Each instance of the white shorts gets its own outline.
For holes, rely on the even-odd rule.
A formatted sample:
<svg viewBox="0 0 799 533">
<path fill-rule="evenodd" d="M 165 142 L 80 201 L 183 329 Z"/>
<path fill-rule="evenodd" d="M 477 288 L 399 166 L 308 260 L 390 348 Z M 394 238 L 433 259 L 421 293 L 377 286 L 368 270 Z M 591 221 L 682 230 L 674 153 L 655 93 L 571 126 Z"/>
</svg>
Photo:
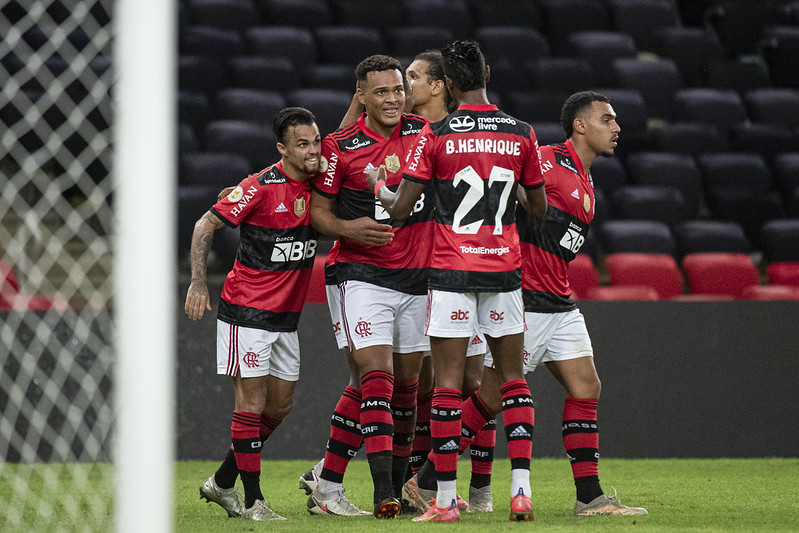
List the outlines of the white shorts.
<svg viewBox="0 0 799 533">
<path fill-rule="evenodd" d="M 475 331 L 491 337 L 499 337 L 522 333 L 525 327 L 521 289 L 509 292 L 489 293 L 474 292 L 470 293 L 460 293 L 437 290 L 428 290 L 427 326 L 426 333 L 431 336 L 446 338 L 472 337 Z"/>
<path fill-rule="evenodd" d="M 379 345 L 392 346 L 393 352 L 401 354 L 430 350 L 429 338 L 424 334 L 424 324 L 426 301 L 425 295 L 412 295 L 360 281 L 347 281 L 340 284 L 343 322 L 349 345 L 353 350 Z"/>
<path fill-rule="evenodd" d="M 593 356 L 593 349 L 583 316 L 577 308 L 568 312 L 548 313 L 537 313 L 529 312 L 525 313 L 527 328 L 524 339 L 524 373 L 532 372 L 542 363 L 553 361 L 562 361 Z M 493 359 L 489 350 L 485 357 L 485 366 L 493 366 Z"/>
<path fill-rule="evenodd" d="M 244 378 L 265 376 L 270 375 L 288 381 L 298 381 L 300 366 L 300 352 L 297 332 L 273 332 L 260 329 L 236 326 L 217 319 L 217 374 L 233 376 L 239 375 Z"/>
<path fill-rule="evenodd" d="M 487 344 L 485 339 L 483 335 L 476 331 L 475 334 L 472 338 L 467 349 L 466 357 L 478 356 L 482 356 L 486 353 L 487 349 Z M 426 351 L 424 354 L 425 358 L 431 356 L 430 351 Z"/>
<path fill-rule="evenodd" d="M 333 331 L 338 349 L 346 349 L 348 346 L 346 335 L 342 326 L 341 313 L 341 304 L 340 291 L 337 285 L 325 285 L 327 300 L 332 323 Z"/>
</svg>

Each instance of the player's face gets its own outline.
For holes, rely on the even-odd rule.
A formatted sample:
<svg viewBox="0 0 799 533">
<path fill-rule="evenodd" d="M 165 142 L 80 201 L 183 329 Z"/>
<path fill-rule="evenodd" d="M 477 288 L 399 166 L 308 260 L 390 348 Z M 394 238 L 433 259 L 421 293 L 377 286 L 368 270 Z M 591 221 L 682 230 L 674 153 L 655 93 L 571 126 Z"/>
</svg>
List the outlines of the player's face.
<svg viewBox="0 0 799 533">
<path fill-rule="evenodd" d="M 426 104 L 432 96 L 431 92 L 433 87 L 431 83 L 429 83 L 428 72 L 429 65 L 427 61 L 421 60 L 414 60 L 406 70 L 406 77 L 415 106 Z"/>
<path fill-rule="evenodd" d="M 401 72 L 397 70 L 387 70 L 385 71 L 373 71 L 368 73 L 365 81 L 360 83 L 357 93 L 359 100 L 365 107 L 367 117 L 378 126 L 384 128 L 394 128 L 400 121 L 405 103 L 405 91 Z"/>
<path fill-rule="evenodd" d="M 319 170 L 321 150 L 321 137 L 317 125 L 299 125 L 289 128 L 285 145 L 281 142 L 277 145 L 282 157 L 284 169 L 290 177 L 297 179 L 304 180 Z"/>
<path fill-rule="evenodd" d="M 594 101 L 592 105 L 591 109 L 583 118 L 586 129 L 585 133 L 587 142 L 599 155 L 608 156 L 613 155 L 618 142 L 620 127 L 616 121 L 616 115 L 610 103 Z"/>
</svg>

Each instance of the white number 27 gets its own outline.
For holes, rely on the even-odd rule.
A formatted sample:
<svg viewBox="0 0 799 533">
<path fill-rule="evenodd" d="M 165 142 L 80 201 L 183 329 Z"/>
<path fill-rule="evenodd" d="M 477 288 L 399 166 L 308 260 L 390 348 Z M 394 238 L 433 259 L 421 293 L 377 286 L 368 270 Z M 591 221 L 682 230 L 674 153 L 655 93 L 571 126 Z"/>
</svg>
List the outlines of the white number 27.
<svg viewBox="0 0 799 533">
<path fill-rule="evenodd" d="M 485 195 L 485 185 L 480 175 L 470 165 L 455 174 L 452 186 L 457 187 L 463 180 L 469 187 L 460 204 L 454 213 L 452 229 L 455 233 L 466 234 L 476 234 L 482 224 L 482 219 L 463 225 L 462 222 L 465 217 Z M 502 183 L 503 187 L 495 211 L 493 235 L 500 235 L 503 231 L 502 221 L 515 180 L 513 171 L 502 167 L 494 166 L 491 171 L 488 182 L 489 189 L 494 183 Z"/>
</svg>

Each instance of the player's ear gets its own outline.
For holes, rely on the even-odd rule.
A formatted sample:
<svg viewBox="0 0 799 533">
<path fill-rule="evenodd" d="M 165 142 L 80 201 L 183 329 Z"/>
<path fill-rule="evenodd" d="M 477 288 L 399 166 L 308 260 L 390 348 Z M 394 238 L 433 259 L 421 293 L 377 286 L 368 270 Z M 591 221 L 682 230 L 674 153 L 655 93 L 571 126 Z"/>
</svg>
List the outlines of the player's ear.
<svg viewBox="0 0 799 533">
<path fill-rule="evenodd" d="M 576 131 L 582 134 L 586 132 L 586 126 L 584 121 L 583 118 L 578 116 L 574 119 L 573 123 L 573 127 L 574 131 Z"/>
<path fill-rule="evenodd" d="M 439 94 L 443 91 L 445 90 L 445 85 L 444 80 L 435 80 L 432 85 L 431 93 L 434 95 L 438 95 Z"/>
<path fill-rule="evenodd" d="M 360 104 L 365 106 L 366 101 L 364 93 L 361 86 L 361 85 L 360 81 L 356 86 L 356 97 L 360 103 Z"/>
<path fill-rule="evenodd" d="M 282 143 L 279 142 L 275 144 L 281 156 L 285 156 L 287 153 L 287 147 Z"/>
<path fill-rule="evenodd" d="M 484 72 L 484 80 L 486 84 L 489 82 L 490 78 L 490 67 L 489 65 L 485 65 Z"/>
</svg>

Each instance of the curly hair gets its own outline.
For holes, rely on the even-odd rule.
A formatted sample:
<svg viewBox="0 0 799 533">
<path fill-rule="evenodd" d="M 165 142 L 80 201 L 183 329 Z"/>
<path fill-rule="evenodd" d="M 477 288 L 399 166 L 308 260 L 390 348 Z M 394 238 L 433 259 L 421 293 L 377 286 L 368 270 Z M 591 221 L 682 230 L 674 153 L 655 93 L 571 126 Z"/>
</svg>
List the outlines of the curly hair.
<svg viewBox="0 0 799 533">
<path fill-rule="evenodd" d="M 449 44 L 441 50 L 444 64 L 444 74 L 452 80 L 456 90 L 463 92 L 485 88 L 485 59 L 477 42 L 472 40 L 459 40 Z"/>
</svg>

